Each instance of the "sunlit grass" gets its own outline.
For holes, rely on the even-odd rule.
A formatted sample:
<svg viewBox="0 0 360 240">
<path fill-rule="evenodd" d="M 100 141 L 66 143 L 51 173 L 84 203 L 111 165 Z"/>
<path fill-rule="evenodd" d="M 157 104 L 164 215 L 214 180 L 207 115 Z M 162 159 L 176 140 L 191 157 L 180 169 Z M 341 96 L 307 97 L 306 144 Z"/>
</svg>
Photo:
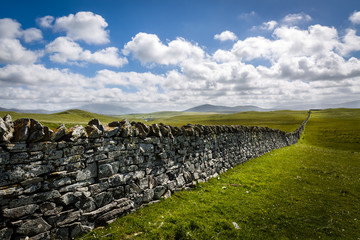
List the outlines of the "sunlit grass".
<svg viewBox="0 0 360 240">
<path fill-rule="evenodd" d="M 103 115 L 88 112 L 80 110 L 68 110 L 63 112 L 51 114 L 37 114 L 27 113 L 5 112 L 0 112 L 0 116 L 3 117 L 7 114 L 10 114 L 14 120 L 21 118 L 31 118 L 36 120 L 52 129 L 56 128 L 62 124 L 65 124 L 66 127 L 71 127 L 79 124 L 82 125 L 86 125 L 90 120 L 95 118 L 99 119 L 102 123 L 106 124 L 113 121 L 118 121 L 119 119 L 118 117 L 114 117 Z"/>
</svg>

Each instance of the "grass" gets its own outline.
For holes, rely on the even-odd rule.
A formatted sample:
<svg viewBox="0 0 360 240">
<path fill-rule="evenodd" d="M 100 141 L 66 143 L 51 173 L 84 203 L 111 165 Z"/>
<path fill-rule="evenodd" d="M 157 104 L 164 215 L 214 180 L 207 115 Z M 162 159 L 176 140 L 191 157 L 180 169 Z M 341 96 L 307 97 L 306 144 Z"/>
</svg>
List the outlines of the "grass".
<svg viewBox="0 0 360 240">
<path fill-rule="evenodd" d="M 359 140 L 360 122 L 360 110 L 350 110 L 338 109 L 313 112 L 300 142 L 294 145 L 277 150 L 238 166 L 221 175 L 218 179 L 211 179 L 208 183 L 199 184 L 193 190 L 178 192 L 170 198 L 146 207 L 119 219 L 105 228 L 94 230 L 80 239 L 360 239 L 360 144 Z M 238 225 L 239 229 L 234 228 L 233 221 Z M 279 124 L 275 119 L 274 126 Z"/>
<path fill-rule="evenodd" d="M 0 114 L 3 118 L 7 114 L 11 115 L 13 120 L 21 118 L 31 118 L 36 120 L 52 129 L 54 129 L 63 124 L 68 128 L 79 124 L 82 125 L 86 125 L 92 119 L 96 118 L 100 120 L 104 124 L 122 119 L 122 118 L 103 115 L 88 112 L 74 109 L 75 110 L 68 110 L 63 112 L 51 114 L 37 114 L 27 113 L 5 112 L 0 112 Z"/>
<path fill-rule="evenodd" d="M 232 114 L 220 114 L 210 113 L 206 114 L 202 113 L 164 112 L 149 114 L 140 114 L 121 116 L 131 119 L 129 120 L 141 121 L 148 124 L 157 123 L 163 123 L 165 124 L 179 127 L 187 124 L 220 125 L 234 125 L 257 126 L 276 128 L 286 131 L 294 131 L 307 115 L 307 111 L 273 111 L 269 112 L 243 112 Z M 145 119 L 152 119 L 149 121 L 145 121 Z"/>
<path fill-rule="evenodd" d="M 307 115 L 307 111 L 285 111 L 263 112 L 244 112 L 233 114 L 200 113 L 194 112 L 161 112 L 146 114 L 136 114 L 112 116 L 101 115 L 80 110 L 68 110 L 63 112 L 51 114 L 35 114 L 27 113 L 5 112 L 0 112 L 0 116 L 5 116 L 5 114 L 10 114 L 14 120 L 20 118 L 32 118 L 53 129 L 54 129 L 64 123 L 66 127 L 71 127 L 78 124 L 85 125 L 92 119 L 95 118 L 99 119 L 104 124 L 108 124 L 109 122 L 116 121 L 127 118 L 131 121 L 139 121 L 147 124 L 162 123 L 180 127 L 189 123 L 193 124 L 216 125 L 229 125 L 264 126 L 280 129 L 284 131 L 294 131 Z"/>
</svg>

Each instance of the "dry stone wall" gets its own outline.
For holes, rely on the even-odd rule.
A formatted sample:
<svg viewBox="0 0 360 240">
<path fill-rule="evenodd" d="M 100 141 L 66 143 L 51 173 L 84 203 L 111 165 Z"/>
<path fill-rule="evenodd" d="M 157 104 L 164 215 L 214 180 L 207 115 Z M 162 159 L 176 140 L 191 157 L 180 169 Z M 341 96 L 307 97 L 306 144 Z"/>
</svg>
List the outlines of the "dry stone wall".
<svg viewBox="0 0 360 240">
<path fill-rule="evenodd" d="M 109 223 L 117 217 L 125 214 L 145 204 L 156 202 L 161 198 L 169 197 L 173 192 L 187 188 L 216 176 L 234 166 L 273 150 L 296 143 L 301 135 L 308 118 L 292 133 L 260 127 L 187 125 L 180 128 L 155 124 L 148 126 L 142 123 L 130 123 L 126 120 L 111 123 L 105 127 L 95 118 L 86 127 L 78 126 L 68 129 L 63 125 L 53 131 L 32 119 L 19 119 L 13 122 L 9 115 L 0 119 L 0 239 L 69 239 L 91 230 L 95 227 Z"/>
</svg>

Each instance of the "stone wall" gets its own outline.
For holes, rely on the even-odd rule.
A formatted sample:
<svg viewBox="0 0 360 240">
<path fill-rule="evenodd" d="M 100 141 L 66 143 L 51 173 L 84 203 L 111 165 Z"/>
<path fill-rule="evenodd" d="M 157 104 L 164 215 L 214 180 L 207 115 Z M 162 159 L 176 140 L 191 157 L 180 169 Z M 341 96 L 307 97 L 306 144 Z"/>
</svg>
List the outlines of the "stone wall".
<svg viewBox="0 0 360 240">
<path fill-rule="evenodd" d="M 64 125 L 53 131 L 32 119 L 19 119 L 13 122 L 8 114 L 3 120 L 0 116 L 0 239 L 58 239 L 68 239 L 91 230 L 97 226 L 107 224 L 117 217 L 125 214 L 141 206 L 170 196 L 173 192 L 190 187 L 198 182 L 202 182 L 223 172 L 236 165 L 275 149 L 296 143 L 300 136 L 309 117 L 292 133 L 260 127 L 187 125 L 180 128 L 155 124 L 148 126 L 141 123 L 130 123 L 126 120 L 119 122 L 113 122 L 104 127 L 97 119 L 92 120 L 87 127 L 77 126 L 66 130 Z"/>
</svg>

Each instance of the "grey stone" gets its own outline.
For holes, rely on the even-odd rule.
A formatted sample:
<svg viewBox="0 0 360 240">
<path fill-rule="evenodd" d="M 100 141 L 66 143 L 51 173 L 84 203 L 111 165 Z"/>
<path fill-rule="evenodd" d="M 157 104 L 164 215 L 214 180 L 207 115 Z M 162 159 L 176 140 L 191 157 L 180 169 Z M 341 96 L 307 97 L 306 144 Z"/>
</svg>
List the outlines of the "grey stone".
<svg viewBox="0 0 360 240">
<path fill-rule="evenodd" d="M 89 197 L 84 196 L 86 195 L 81 195 L 81 196 L 78 202 L 75 203 L 75 206 L 79 209 L 80 209 L 85 212 L 89 212 L 94 211 L 97 207 L 93 198 Z"/>
<path fill-rule="evenodd" d="M 48 216 L 58 214 L 59 212 L 53 210 L 57 209 L 56 204 L 52 202 L 44 202 L 46 203 L 42 203 L 39 207 L 40 207 L 40 211 L 45 215 L 43 216 Z M 62 210 L 62 206 L 59 210 L 61 211 Z"/>
<path fill-rule="evenodd" d="M 80 219 L 81 214 L 80 211 L 70 211 L 66 212 L 63 212 L 59 218 L 56 222 L 56 226 L 58 227 L 61 227 L 65 225 L 73 222 Z"/>
<path fill-rule="evenodd" d="M 76 181 L 82 181 L 88 179 L 93 178 L 97 176 L 97 164 L 95 163 L 93 163 L 89 165 L 89 166 L 82 170 L 80 170 L 77 172 Z"/>
<path fill-rule="evenodd" d="M 67 206 L 74 203 L 78 201 L 77 197 L 74 192 L 71 192 L 67 193 L 60 197 L 60 203 L 66 206 Z"/>
<path fill-rule="evenodd" d="M 158 186 L 154 188 L 154 199 L 160 199 L 166 191 L 167 190 L 166 187 L 162 186 Z"/>
<path fill-rule="evenodd" d="M 97 119 L 91 119 L 93 120 L 89 121 L 88 125 L 91 126 L 96 126 L 103 134 L 104 132 L 104 128 L 100 121 Z"/>
<path fill-rule="evenodd" d="M 8 142 L 12 139 L 14 130 L 14 124 L 13 124 L 11 116 L 8 113 L 3 120 L 0 116 L 0 142 Z"/>
<path fill-rule="evenodd" d="M 53 131 L 52 136 L 51 134 L 50 140 L 56 142 L 54 141 L 58 141 L 66 135 L 66 128 L 64 124 L 61 125 Z"/>
<path fill-rule="evenodd" d="M 63 227 L 61 228 L 57 228 L 55 232 L 55 239 L 58 240 L 67 240 L 71 239 L 69 235 L 69 228 L 67 227 Z"/>
<path fill-rule="evenodd" d="M 111 137 L 115 136 L 119 133 L 120 129 L 119 127 L 115 127 L 105 126 L 104 129 L 105 133 L 104 131 L 106 137 Z"/>
<path fill-rule="evenodd" d="M 19 152 L 21 153 L 16 153 L 11 156 L 11 160 L 13 164 L 22 163 L 26 162 L 27 158 L 28 160 L 29 154 L 26 152 Z"/>
<path fill-rule="evenodd" d="M 0 239 L 5 240 L 10 240 L 13 233 L 13 229 L 11 228 L 4 228 L 0 230 Z"/>
<path fill-rule="evenodd" d="M 10 162 L 10 153 L 4 152 L 5 153 L 0 153 L 0 164 L 2 165 L 9 164 Z"/>
<path fill-rule="evenodd" d="M 14 132 L 13 136 L 12 141 L 17 142 L 27 141 L 28 138 L 30 134 L 30 129 L 31 123 L 30 119 L 25 118 L 21 118 L 14 121 Z"/>
<path fill-rule="evenodd" d="M 165 185 L 169 180 L 169 176 L 168 178 L 167 174 L 164 173 L 160 175 L 156 177 L 155 176 L 156 182 L 159 186 L 160 185 Z"/>
<path fill-rule="evenodd" d="M 6 147 L 9 151 L 10 152 L 21 152 L 26 151 L 26 147 L 27 147 L 26 143 L 9 143 L 5 145 Z"/>
<path fill-rule="evenodd" d="M 29 204 L 31 205 L 27 205 L 14 208 L 7 208 L 3 209 L 3 216 L 5 217 L 14 219 L 15 218 L 19 218 L 25 215 L 30 215 L 34 213 L 39 207 L 38 205 L 34 204 Z"/>
<path fill-rule="evenodd" d="M 87 226 L 83 225 L 80 223 L 75 223 L 68 226 L 71 229 L 70 234 L 71 239 L 73 239 L 78 236 L 82 234 L 86 233 L 92 230 L 94 228 Z"/>
<path fill-rule="evenodd" d="M 33 236 L 47 231 L 51 229 L 51 225 L 46 222 L 43 218 L 36 218 L 38 219 L 30 220 L 29 220 L 25 222 L 16 230 L 18 234 L 24 235 L 27 236 Z"/>
<path fill-rule="evenodd" d="M 154 145 L 152 144 L 144 144 L 140 143 L 139 146 L 140 146 L 140 150 L 146 153 L 150 153 L 154 152 Z"/>
<path fill-rule="evenodd" d="M 26 197 L 19 199 L 15 199 L 10 202 L 9 205 L 10 208 L 13 208 L 26 205 L 37 203 L 59 198 L 61 196 L 59 192 L 56 190 L 46 192 L 33 194 L 27 197 Z"/>
<path fill-rule="evenodd" d="M 124 174 L 116 174 L 112 176 L 110 176 L 108 181 L 109 181 L 110 186 L 114 187 L 122 185 L 125 185 L 128 179 L 125 177 L 128 175 Z"/>
<path fill-rule="evenodd" d="M 99 194 L 95 196 L 94 195 L 94 199 L 96 204 L 99 208 L 108 204 L 112 202 L 113 198 L 114 199 L 112 194 L 110 193 L 112 192 L 103 192 Z"/>
<path fill-rule="evenodd" d="M 144 191 L 144 193 L 142 201 L 145 203 L 147 203 L 153 200 L 155 195 L 154 192 L 154 190 L 152 189 L 148 189 Z"/>
<path fill-rule="evenodd" d="M 58 188 L 66 185 L 70 185 L 72 182 L 71 178 L 67 177 L 63 178 L 57 180 L 54 180 L 52 185 L 54 186 L 52 187 Z"/>
<path fill-rule="evenodd" d="M 50 239 L 51 235 L 50 231 L 48 231 L 46 232 L 41 233 L 39 234 L 31 237 L 27 240 L 43 240 Z"/>
<path fill-rule="evenodd" d="M 94 139 L 98 138 L 102 136 L 102 134 L 101 130 L 99 130 L 96 126 L 90 125 L 92 126 L 86 126 L 85 129 L 87 134 L 89 138 Z"/>
<path fill-rule="evenodd" d="M 33 119 L 30 119 L 31 124 L 30 127 L 30 131 L 29 136 L 27 140 L 30 142 L 37 142 L 43 139 L 45 135 L 44 128 L 39 122 Z"/>
<path fill-rule="evenodd" d="M 176 178 L 177 186 L 179 187 L 183 187 L 185 185 L 185 181 L 182 175 L 181 175 Z"/>
<path fill-rule="evenodd" d="M 110 164 L 101 164 L 100 166 L 99 164 L 98 171 L 98 177 L 101 178 L 108 177 L 114 175 L 115 172 L 112 165 Z"/>
<path fill-rule="evenodd" d="M 109 183 L 107 182 L 104 182 L 95 184 L 89 186 L 90 191 L 92 195 L 95 195 L 108 189 L 109 187 Z"/>
</svg>

